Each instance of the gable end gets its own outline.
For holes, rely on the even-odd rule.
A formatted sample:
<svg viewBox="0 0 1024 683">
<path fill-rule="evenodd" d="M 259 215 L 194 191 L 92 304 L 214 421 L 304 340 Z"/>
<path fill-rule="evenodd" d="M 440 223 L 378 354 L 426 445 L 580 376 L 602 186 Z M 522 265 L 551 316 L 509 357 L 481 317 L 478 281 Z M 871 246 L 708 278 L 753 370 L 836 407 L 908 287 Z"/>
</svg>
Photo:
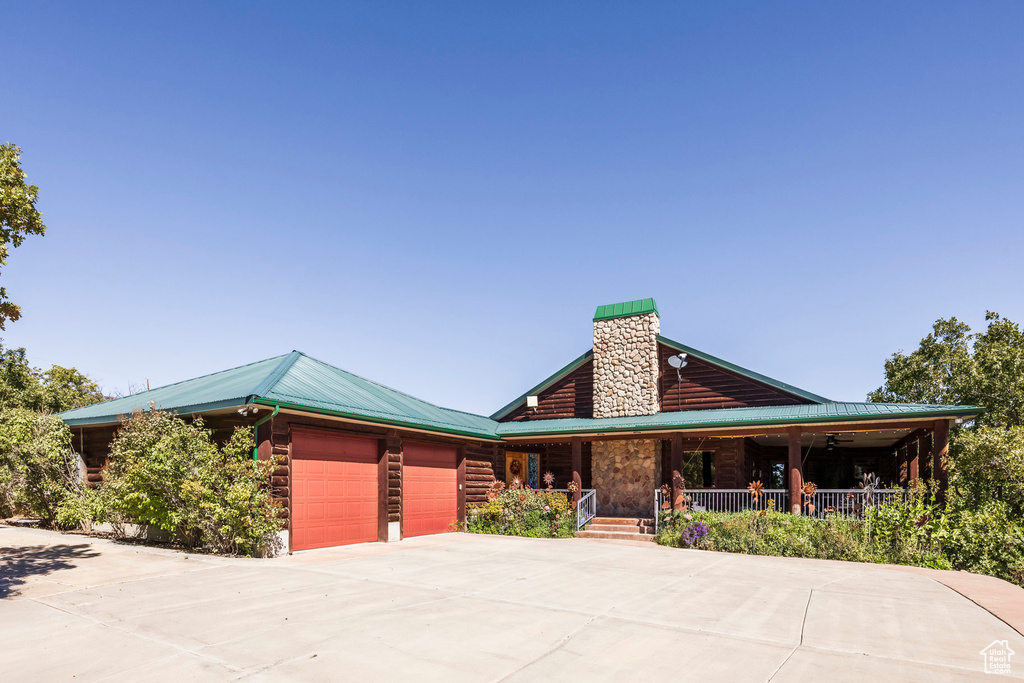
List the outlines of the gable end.
<svg viewBox="0 0 1024 683">
<path fill-rule="evenodd" d="M 677 376 L 676 370 L 668 364 L 668 357 L 678 354 L 680 350 L 659 342 L 659 395 L 662 412 L 765 406 L 810 404 L 817 402 L 788 392 L 777 387 L 720 366 L 689 353 L 686 365 L 681 371 L 681 382 Z"/>
<path fill-rule="evenodd" d="M 498 420 L 504 422 L 567 418 L 593 418 L 593 360 L 588 358 L 582 365 L 538 393 L 538 406 L 536 412 L 522 404 Z"/>
</svg>

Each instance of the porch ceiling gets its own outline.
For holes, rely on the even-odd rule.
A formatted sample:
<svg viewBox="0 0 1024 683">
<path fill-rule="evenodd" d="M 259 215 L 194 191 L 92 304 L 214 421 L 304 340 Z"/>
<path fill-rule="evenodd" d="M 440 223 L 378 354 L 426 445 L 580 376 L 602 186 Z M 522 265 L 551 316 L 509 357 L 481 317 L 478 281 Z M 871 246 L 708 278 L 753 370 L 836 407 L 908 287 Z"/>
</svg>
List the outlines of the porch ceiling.
<svg viewBox="0 0 1024 683">
<path fill-rule="evenodd" d="M 884 429 L 878 430 L 836 433 L 837 442 L 835 448 L 886 448 L 892 446 L 911 433 L 911 429 Z M 781 434 L 751 437 L 754 442 L 761 446 L 770 447 L 786 447 L 788 443 L 788 435 Z M 801 439 L 801 447 L 806 448 L 825 448 L 827 441 L 827 435 L 820 433 L 804 434 Z"/>
</svg>

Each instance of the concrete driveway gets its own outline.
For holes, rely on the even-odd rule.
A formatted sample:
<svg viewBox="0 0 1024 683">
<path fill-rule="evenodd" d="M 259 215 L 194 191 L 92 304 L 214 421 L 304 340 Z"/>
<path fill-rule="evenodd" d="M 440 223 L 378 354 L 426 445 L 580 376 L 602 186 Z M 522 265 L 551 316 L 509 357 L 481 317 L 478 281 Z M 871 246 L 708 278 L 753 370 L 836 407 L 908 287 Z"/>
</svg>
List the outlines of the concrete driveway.
<svg viewBox="0 0 1024 683">
<path fill-rule="evenodd" d="M 546 680 L 862 681 L 882 678 L 905 681 L 985 679 L 981 649 L 1002 639 L 1022 658 L 1014 673 L 1024 675 L 1024 637 L 990 612 L 929 577 L 880 566 L 734 555 L 577 539 L 564 541 L 453 534 L 308 552 L 270 560 L 212 558 L 35 530 L 0 527 L 0 679 L 13 681 L 88 680 L 400 680 L 435 681 Z"/>
</svg>

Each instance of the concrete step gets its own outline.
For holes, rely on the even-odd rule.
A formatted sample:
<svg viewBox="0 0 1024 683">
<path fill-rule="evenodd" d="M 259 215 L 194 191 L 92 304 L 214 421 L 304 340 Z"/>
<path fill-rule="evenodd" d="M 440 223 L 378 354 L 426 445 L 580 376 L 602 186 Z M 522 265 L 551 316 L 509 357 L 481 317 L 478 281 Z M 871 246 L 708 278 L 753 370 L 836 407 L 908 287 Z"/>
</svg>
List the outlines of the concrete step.
<svg viewBox="0 0 1024 683">
<path fill-rule="evenodd" d="M 601 524 L 592 522 L 587 524 L 585 528 L 587 531 L 625 533 L 638 533 L 653 534 L 654 530 L 653 526 L 632 526 L 608 524 Z"/>
<path fill-rule="evenodd" d="M 654 518 L 638 518 L 616 517 L 603 517 L 597 516 L 592 519 L 592 523 L 606 525 L 631 526 L 633 527 L 643 525 L 653 526 Z"/>
<path fill-rule="evenodd" d="M 602 539 L 609 540 L 623 540 L 634 541 L 653 542 L 654 537 L 650 534 L 643 534 L 635 532 L 619 531 L 593 531 L 587 530 L 577 532 L 576 536 L 579 538 Z"/>
</svg>

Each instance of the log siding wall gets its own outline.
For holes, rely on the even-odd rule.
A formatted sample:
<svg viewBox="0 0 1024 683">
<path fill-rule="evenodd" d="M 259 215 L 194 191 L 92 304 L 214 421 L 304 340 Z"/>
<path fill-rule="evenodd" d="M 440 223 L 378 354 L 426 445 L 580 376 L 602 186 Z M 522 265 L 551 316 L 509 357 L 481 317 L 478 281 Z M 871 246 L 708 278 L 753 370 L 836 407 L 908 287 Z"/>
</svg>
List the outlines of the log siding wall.
<svg viewBox="0 0 1024 683">
<path fill-rule="evenodd" d="M 503 422 L 542 419 L 573 418 L 589 418 L 593 416 L 593 361 L 589 360 L 581 366 L 538 395 L 538 407 L 536 412 L 524 404 L 502 419 Z"/>
<path fill-rule="evenodd" d="M 680 382 L 675 369 L 668 364 L 668 358 L 679 353 L 674 349 L 659 343 L 659 383 L 661 408 L 663 412 L 757 406 L 807 404 L 811 401 L 788 394 L 769 385 L 743 376 L 690 356 L 686 367 L 682 368 Z"/>
<path fill-rule="evenodd" d="M 668 365 L 668 358 L 679 352 L 664 344 L 659 344 L 659 398 L 661 412 L 757 406 L 808 404 L 809 400 L 787 393 L 770 385 L 744 376 L 691 356 L 686 367 L 682 369 L 682 382 L 678 379 L 675 369 Z M 593 360 L 585 363 L 565 377 L 538 394 L 538 406 L 536 412 L 522 404 L 502 419 L 501 422 L 570 418 L 593 418 Z"/>
</svg>

